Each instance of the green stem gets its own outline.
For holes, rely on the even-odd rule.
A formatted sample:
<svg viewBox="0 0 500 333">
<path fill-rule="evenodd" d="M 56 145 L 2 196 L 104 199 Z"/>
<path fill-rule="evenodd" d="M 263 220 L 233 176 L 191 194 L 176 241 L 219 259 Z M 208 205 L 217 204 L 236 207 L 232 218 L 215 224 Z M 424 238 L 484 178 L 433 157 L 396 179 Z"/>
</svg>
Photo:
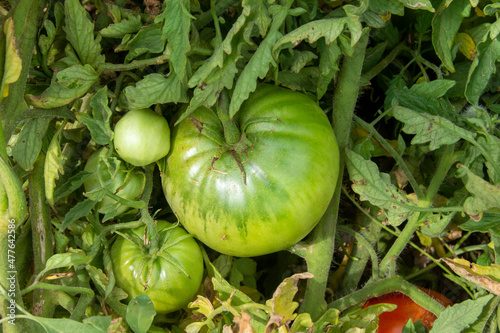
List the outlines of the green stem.
<svg viewBox="0 0 500 333">
<path fill-rule="evenodd" d="M 374 276 L 378 276 L 378 259 L 377 254 L 372 244 L 362 235 L 347 227 L 341 226 L 337 227 L 339 231 L 345 232 L 355 237 L 356 241 L 361 245 L 365 247 L 366 251 L 369 255 L 371 259 L 372 263 L 372 271 Z"/>
<path fill-rule="evenodd" d="M 157 231 L 156 223 L 149 213 L 149 202 L 153 188 L 153 173 L 155 168 L 155 164 L 153 163 L 144 167 L 146 179 L 143 194 L 140 200 L 145 203 L 144 207 L 140 209 L 141 219 L 146 225 L 148 232 L 147 232 L 150 243 L 150 253 L 156 253 L 159 248 L 159 235 Z"/>
<path fill-rule="evenodd" d="M 21 73 L 17 81 L 9 85 L 9 95 L 0 102 L 0 121 L 3 126 L 4 143 L 8 141 L 15 128 L 15 123 L 18 116 L 24 111 L 25 107 L 24 96 L 27 79 L 38 36 L 38 29 L 44 14 L 44 9 L 47 3 L 47 0 L 18 0 L 13 10 L 9 13 L 13 17 L 15 33 L 18 51 L 22 61 L 22 68 Z"/>
<path fill-rule="evenodd" d="M 345 273 L 338 291 L 335 296 L 340 297 L 357 289 L 365 271 L 366 266 L 371 256 L 371 261 L 376 263 L 377 270 L 376 271 L 372 269 L 372 276 L 378 277 L 378 258 L 373 256 L 369 249 L 368 251 L 360 244 L 355 243 L 350 256 L 357 258 L 357 260 L 349 260 L 346 266 Z M 359 234 L 367 240 L 369 246 L 368 249 L 372 248 L 375 248 L 382 228 L 382 224 L 373 222 L 371 214 L 375 214 L 377 207 L 373 207 L 370 214 L 364 210 L 363 211 L 367 214 L 362 216 L 360 224 L 360 230 Z"/>
<path fill-rule="evenodd" d="M 229 97 L 226 91 L 224 89 L 220 95 L 217 105 L 217 113 L 220 120 L 223 126 L 225 142 L 231 145 L 238 143 L 241 139 L 241 132 L 238 127 L 234 120 L 229 118 Z"/>
<path fill-rule="evenodd" d="M 241 1 L 239 0 L 220 0 L 214 7 L 207 11 L 199 15 L 194 22 L 195 28 L 199 30 L 209 23 L 214 19 L 213 10 L 216 14 L 216 18 L 220 16 L 230 7 Z"/>
<path fill-rule="evenodd" d="M 368 31 L 365 31 L 355 47 L 352 57 L 345 57 L 332 103 L 333 109 L 333 126 L 340 152 L 340 162 L 339 175 L 336 186 L 336 190 L 331 202 L 325 214 L 312 234 L 312 241 L 309 252 L 305 252 L 309 272 L 313 274 L 314 278 L 308 280 L 304 298 L 300 311 L 309 313 L 314 321 L 319 318 L 325 309 L 319 304 L 320 300 L 324 301 L 330 266 L 334 251 L 336 227 L 338 215 L 342 184 L 342 179 L 345 162 L 345 149 L 348 144 L 350 134 L 352 118 L 358 95 L 361 72 L 368 40 Z"/>
<path fill-rule="evenodd" d="M 104 63 L 99 66 L 99 71 L 124 71 L 133 70 L 138 68 L 156 65 L 162 64 L 170 60 L 164 55 L 148 59 L 138 60 L 133 60 L 132 62 L 125 64 L 118 64 Z"/>
<path fill-rule="evenodd" d="M 44 176 L 44 168 L 45 156 L 42 151 L 35 162 L 32 173 L 29 176 L 29 193 L 30 203 L 29 207 L 32 232 L 34 263 L 34 276 L 44 270 L 47 260 L 53 255 L 53 238 L 49 207 L 46 202 Z M 52 317 L 55 306 L 51 299 L 51 291 L 41 289 L 35 291 L 33 294 L 34 309 L 38 309 L 36 315 L 40 315 L 46 317 Z"/>
<path fill-rule="evenodd" d="M 406 49 L 406 42 L 402 42 L 396 46 L 389 54 L 376 65 L 363 75 L 362 79 L 368 81 L 372 79 L 376 76 L 389 65 L 390 65 L 399 54 L 402 51 Z"/>
<path fill-rule="evenodd" d="M 419 220 L 421 213 L 416 211 L 410 218 L 408 222 L 387 253 L 380 263 L 381 273 L 383 275 L 390 271 L 391 267 L 394 267 L 395 260 L 400 254 L 406 246 L 420 224 Z M 418 205 L 420 207 L 429 208 L 432 204 L 434 198 L 437 193 L 440 186 L 443 182 L 450 168 L 456 160 L 456 156 L 454 153 L 454 149 L 453 144 L 445 147 L 439 163 L 429 186 L 424 200 L 419 200 Z"/>
<path fill-rule="evenodd" d="M 330 303 L 327 308 L 334 308 L 343 311 L 354 305 L 362 303 L 371 298 L 381 296 L 388 293 L 398 291 L 410 297 L 413 301 L 434 314 L 439 317 L 444 308 L 443 306 L 430 296 L 415 286 L 401 278 L 400 276 L 395 276 L 395 277 L 384 279 L 371 284 L 366 287 Z"/>
<path fill-rule="evenodd" d="M 402 157 L 378 132 L 372 125 L 366 122 L 357 116 L 355 114 L 353 117 L 357 123 L 371 134 L 382 146 L 385 150 L 389 152 L 396 162 L 401 168 L 407 177 L 409 182 L 416 194 L 418 199 L 424 199 L 425 195 L 416 181 Z"/>
</svg>

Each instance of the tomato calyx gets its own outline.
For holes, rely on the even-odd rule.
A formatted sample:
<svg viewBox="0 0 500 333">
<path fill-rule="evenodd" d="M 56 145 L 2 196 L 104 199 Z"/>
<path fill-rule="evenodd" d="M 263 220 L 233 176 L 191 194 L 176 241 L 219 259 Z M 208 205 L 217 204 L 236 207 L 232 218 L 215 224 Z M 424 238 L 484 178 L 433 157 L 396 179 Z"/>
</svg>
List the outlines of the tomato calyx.
<svg viewBox="0 0 500 333">
<path fill-rule="evenodd" d="M 228 174 L 226 172 L 219 170 L 214 167 L 214 163 L 221 158 L 224 153 L 229 153 L 234 159 L 241 172 L 244 185 L 246 185 L 246 174 L 243 165 L 246 161 L 246 159 L 242 161 L 237 155 L 245 155 L 248 159 L 248 153 L 247 151 L 249 147 L 253 150 L 253 145 L 246 136 L 245 132 L 241 132 L 234 120 L 224 120 L 221 116 L 219 118 L 223 126 L 224 137 L 224 141 L 221 142 L 213 132 L 214 130 L 207 128 L 203 122 L 190 115 L 189 117 L 191 121 L 200 133 L 218 144 L 221 149 L 213 158 L 210 166 L 210 170 L 221 174 Z"/>
</svg>

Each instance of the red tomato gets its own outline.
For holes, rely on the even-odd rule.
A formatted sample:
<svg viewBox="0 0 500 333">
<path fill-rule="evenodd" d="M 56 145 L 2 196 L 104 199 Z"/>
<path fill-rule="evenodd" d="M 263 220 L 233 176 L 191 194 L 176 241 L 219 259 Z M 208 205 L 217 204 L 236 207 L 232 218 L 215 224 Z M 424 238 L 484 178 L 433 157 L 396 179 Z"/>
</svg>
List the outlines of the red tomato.
<svg viewBox="0 0 500 333">
<path fill-rule="evenodd" d="M 363 306 L 364 309 L 368 306 L 381 303 L 388 303 L 397 305 L 397 307 L 394 311 L 382 313 L 379 317 L 379 322 L 378 333 L 401 333 L 408 320 L 411 319 L 414 323 L 420 320 L 429 331 L 432 327 L 434 322 L 437 318 L 433 313 L 427 310 L 416 303 L 409 297 L 403 293 L 395 292 L 368 300 Z M 422 290 L 445 307 L 453 305 L 451 301 L 443 295 L 435 291 L 424 288 L 419 288 Z"/>
</svg>

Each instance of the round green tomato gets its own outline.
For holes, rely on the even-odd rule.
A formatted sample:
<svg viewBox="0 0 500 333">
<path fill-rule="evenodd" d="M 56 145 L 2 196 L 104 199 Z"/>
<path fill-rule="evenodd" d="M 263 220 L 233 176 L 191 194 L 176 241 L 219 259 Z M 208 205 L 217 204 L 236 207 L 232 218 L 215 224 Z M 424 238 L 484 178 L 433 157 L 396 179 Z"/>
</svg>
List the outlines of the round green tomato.
<svg viewBox="0 0 500 333">
<path fill-rule="evenodd" d="M 136 166 L 143 166 L 157 161 L 166 156 L 170 148 L 170 130 L 167 120 L 150 109 L 141 109 L 127 112 L 117 123 L 114 130 L 114 141 L 115 149 L 120 157 L 127 162 Z"/>
<path fill-rule="evenodd" d="M 324 213 L 333 195 L 339 171 L 339 156 L 337 143 L 328 118 L 316 103 L 303 94 L 274 86 L 263 86 L 253 93 L 233 118 L 242 133 L 242 140 L 235 145 L 225 144 L 222 125 L 214 110 L 198 109 L 175 127 L 172 136 L 172 147 L 162 171 L 162 184 L 168 203 L 188 232 L 216 251 L 226 254 L 243 257 L 262 255 L 286 249 L 299 241 L 311 231 Z"/>
<path fill-rule="evenodd" d="M 85 181 L 83 185 L 86 192 L 90 192 L 101 188 L 101 182 L 108 189 L 119 197 L 130 200 L 137 200 L 142 194 L 144 183 L 144 172 L 133 170 L 127 180 L 127 172 L 122 170 L 123 164 L 114 175 L 105 162 L 110 148 L 103 147 L 92 154 L 87 161 L 83 171 L 92 173 Z M 115 215 L 121 215 L 130 209 L 130 207 L 119 203 L 109 196 L 105 196 L 97 205 L 98 213 L 105 214 L 116 208 L 117 210 Z M 120 161 L 116 157 L 110 156 L 116 162 Z"/>
<path fill-rule="evenodd" d="M 128 295 L 129 300 L 141 294 L 145 294 L 149 296 L 153 303 L 157 313 L 169 313 L 180 309 L 193 300 L 201 284 L 203 276 L 203 259 L 201 251 L 195 240 L 182 228 L 163 221 L 158 221 L 159 249 L 157 253 L 148 253 L 147 247 L 143 241 L 145 226 L 128 231 L 129 238 L 118 236 L 111 249 L 111 258 L 117 286 L 123 289 Z"/>
</svg>

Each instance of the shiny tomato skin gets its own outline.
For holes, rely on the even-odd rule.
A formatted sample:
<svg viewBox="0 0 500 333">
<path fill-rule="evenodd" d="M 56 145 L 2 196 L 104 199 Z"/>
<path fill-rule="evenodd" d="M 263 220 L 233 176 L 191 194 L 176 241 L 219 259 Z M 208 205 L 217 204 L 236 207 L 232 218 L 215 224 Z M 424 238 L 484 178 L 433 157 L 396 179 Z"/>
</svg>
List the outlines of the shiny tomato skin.
<svg viewBox="0 0 500 333">
<path fill-rule="evenodd" d="M 125 232 L 129 237 L 133 238 L 140 243 L 135 243 L 121 236 L 117 237 L 111 248 L 111 257 L 117 286 L 123 289 L 128 295 L 129 300 L 141 294 L 145 294 L 149 296 L 153 303 L 157 313 L 164 314 L 179 310 L 193 300 L 201 284 L 203 276 L 203 258 L 199 246 L 193 237 L 189 236 L 184 229 L 164 221 L 158 221 L 158 231 L 160 236 L 159 245 L 160 250 L 156 254 L 146 252 L 143 242 L 145 226 Z"/>
<path fill-rule="evenodd" d="M 178 124 L 173 130 L 171 151 L 167 157 L 162 176 L 163 189 L 170 206 L 188 232 L 213 249 L 221 253 L 242 257 L 258 256 L 286 249 L 299 241 L 309 233 L 324 213 L 333 195 L 339 171 L 339 155 L 337 143 L 330 123 L 326 115 L 316 103 L 301 93 L 269 85 L 258 88 L 242 106 L 233 119 L 248 141 L 238 153 L 237 148 L 232 153 L 225 143 L 222 125 L 215 111 L 200 108 Z M 204 131 L 214 139 L 208 138 Z"/>
<path fill-rule="evenodd" d="M 138 200 L 142 194 L 144 183 L 144 174 L 142 171 L 134 170 L 125 184 L 127 174 L 125 171 L 119 170 L 113 177 L 107 169 L 106 165 L 100 164 L 100 160 L 105 159 L 110 149 L 106 147 L 102 147 L 93 153 L 88 159 L 84 168 L 84 171 L 92 173 L 85 181 L 83 185 L 86 192 L 95 190 L 101 187 L 98 176 L 98 173 L 105 183 L 105 187 L 110 190 L 118 196 L 130 200 Z M 122 204 L 118 204 L 116 200 L 106 196 L 97 204 L 98 213 L 105 214 L 110 210 L 112 206 L 118 205 L 116 215 L 120 215 L 130 210 L 130 207 Z"/>
<path fill-rule="evenodd" d="M 414 323 L 420 320 L 429 331 L 432 327 L 434 322 L 437 318 L 433 313 L 427 310 L 416 303 L 409 297 L 403 293 L 395 292 L 368 300 L 363 306 L 363 309 L 371 305 L 383 303 L 388 303 L 397 305 L 396 309 L 390 312 L 384 312 L 379 317 L 379 326 L 377 332 L 380 333 L 401 333 L 408 320 L 411 319 Z M 443 295 L 430 289 L 420 288 L 422 290 L 445 307 L 453 305 L 451 301 Z"/>
<path fill-rule="evenodd" d="M 114 130 L 114 140 L 115 150 L 122 159 L 131 164 L 137 166 L 144 166 L 157 161 L 166 156 L 170 148 L 170 129 L 167 120 L 162 116 L 149 109 L 129 110 L 116 124 Z"/>
</svg>

